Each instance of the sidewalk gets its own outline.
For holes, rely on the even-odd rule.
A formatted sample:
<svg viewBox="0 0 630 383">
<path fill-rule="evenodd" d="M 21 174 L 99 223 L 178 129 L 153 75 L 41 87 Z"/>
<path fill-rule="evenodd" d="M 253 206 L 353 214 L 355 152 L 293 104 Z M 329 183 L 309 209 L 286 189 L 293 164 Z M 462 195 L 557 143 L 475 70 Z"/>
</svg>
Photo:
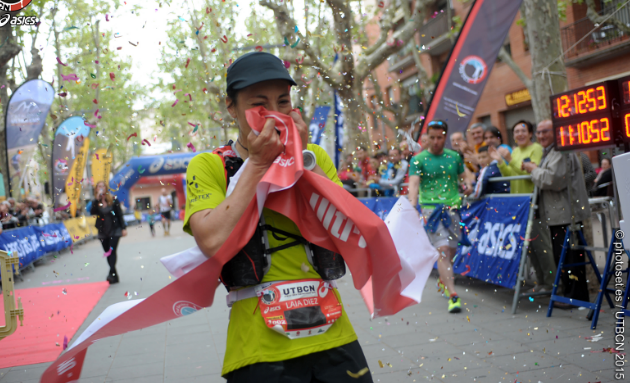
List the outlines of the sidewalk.
<svg viewBox="0 0 630 383">
<path fill-rule="evenodd" d="M 510 315 L 513 291 L 464 277 L 458 277 L 457 288 L 464 304 L 461 314 L 447 314 L 447 300 L 437 293 L 434 287 L 435 277 L 430 278 L 421 304 L 408 308 L 395 316 L 371 320 L 358 291 L 353 288 L 351 276 L 347 275 L 338 284 L 345 305 L 366 356 L 375 382 L 544 382 L 612 382 L 614 378 L 614 355 L 602 352 L 603 348 L 613 347 L 614 319 L 606 304 L 596 331 L 591 332 L 586 310 L 554 310 L 552 318 L 545 317 L 549 299 L 522 300 L 516 315 Z M 224 303 L 225 290 L 219 287 L 213 306 L 192 315 L 139 331 L 99 341 L 88 350 L 80 382 L 223 382 L 220 373 L 224 354 L 228 321 L 228 310 Z M 109 305 L 126 299 L 125 292 L 129 291 L 134 299 L 147 297 L 172 281 L 159 261 L 160 257 L 194 246 L 194 239 L 181 231 L 182 221 L 174 223 L 171 237 L 164 238 L 160 226 L 156 225 L 157 237 L 151 238 L 148 225 L 129 228 L 129 236 L 123 239 L 119 247 L 118 269 L 121 283 L 111 286 L 78 331 L 76 337 Z M 16 290 L 45 285 L 57 279 L 51 270 L 60 270 L 59 262 L 64 265 L 60 278 L 64 279 L 63 285 L 105 280 L 108 268 L 99 242 L 92 241 L 63 255 L 53 263 L 49 260 L 24 274 L 24 282 L 16 282 Z M 38 382 L 48 363 L 0 370 L 0 383 Z M 604 336 L 594 344 L 584 339 L 600 333 Z"/>
</svg>

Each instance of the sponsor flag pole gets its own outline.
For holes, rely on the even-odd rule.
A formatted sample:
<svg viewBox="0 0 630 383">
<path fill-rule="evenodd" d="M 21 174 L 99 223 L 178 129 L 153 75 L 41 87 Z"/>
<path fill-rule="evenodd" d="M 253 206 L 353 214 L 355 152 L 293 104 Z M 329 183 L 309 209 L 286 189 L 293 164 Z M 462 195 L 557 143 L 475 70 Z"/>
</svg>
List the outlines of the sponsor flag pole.
<svg viewBox="0 0 630 383">
<path fill-rule="evenodd" d="M 519 10 L 522 0 L 475 0 L 471 7 L 439 78 L 425 115 L 421 132 L 427 131 L 425 122 L 438 119 L 446 121 L 449 126 L 449 133 L 456 132 L 463 132 L 467 127 L 470 121 L 487 82 L 491 71 L 514 18 Z"/>
</svg>

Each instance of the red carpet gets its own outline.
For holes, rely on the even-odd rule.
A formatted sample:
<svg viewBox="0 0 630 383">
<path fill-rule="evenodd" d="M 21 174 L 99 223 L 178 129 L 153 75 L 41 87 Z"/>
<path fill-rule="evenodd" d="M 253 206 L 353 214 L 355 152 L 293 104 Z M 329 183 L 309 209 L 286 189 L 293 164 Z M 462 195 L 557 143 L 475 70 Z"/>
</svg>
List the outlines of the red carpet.
<svg viewBox="0 0 630 383">
<path fill-rule="evenodd" d="M 24 317 L 23 326 L 19 326 L 13 334 L 0 341 L 0 368 L 34 364 L 54 361 L 63 350 L 64 335 L 70 341 L 101 297 L 109 286 L 108 282 L 66 285 L 16 290 L 15 295 L 22 298 L 22 304 L 24 311 Z M 0 311 L 0 326 L 5 325 L 4 313 Z M 65 288 L 66 294 L 62 293 Z"/>
</svg>

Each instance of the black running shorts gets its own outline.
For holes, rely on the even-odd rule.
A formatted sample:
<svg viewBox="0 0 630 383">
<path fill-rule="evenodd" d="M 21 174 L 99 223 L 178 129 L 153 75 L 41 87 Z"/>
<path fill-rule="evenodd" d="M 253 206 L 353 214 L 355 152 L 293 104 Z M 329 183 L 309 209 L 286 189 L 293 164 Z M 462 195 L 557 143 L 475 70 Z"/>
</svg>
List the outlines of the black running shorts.
<svg viewBox="0 0 630 383">
<path fill-rule="evenodd" d="M 171 211 L 164 211 L 166 212 L 161 212 L 162 217 L 167 220 L 171 220 Z"/>
<path fill-rule="evenodd" d="M 278 362 L 257 363 L 243 367 L 226 375 L 227 383 L 254 383 L 263 382 L 286 383 L 373 383 L 371 370 L 357 378 L 351 377 L 347 372 L 356 373 L 367 367 L 367 361 L 357 340 L 350 343 L 336 348 Z"/>
</svg>

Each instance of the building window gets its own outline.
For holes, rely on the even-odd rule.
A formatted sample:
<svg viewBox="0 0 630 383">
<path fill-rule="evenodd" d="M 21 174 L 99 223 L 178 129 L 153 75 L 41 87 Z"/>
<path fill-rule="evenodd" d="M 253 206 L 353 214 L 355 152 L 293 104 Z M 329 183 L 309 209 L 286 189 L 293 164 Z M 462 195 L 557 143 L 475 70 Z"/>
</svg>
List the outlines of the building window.
<svg viewBox="0 0 630 383">
<path fill-rule="evenodd" d="M 424 112 L 424 106 L 422 102 L 422 97 L 423 93 L 418 80 L 417 76 L 411 76 L 413 77 L 403 80 L 401 84 L 402 91 L 407 92 L 408 98 L 408 110 L 407 115 L 419 114 Z"/>
<path fill-rule="evenodd" d="M 141 198 L 136 198 L 136 205 L 135 209 L 138 210 L 150 210 L 151 208 L 151 198 L 149 197 L 139 197 Z"/>
</svg>

